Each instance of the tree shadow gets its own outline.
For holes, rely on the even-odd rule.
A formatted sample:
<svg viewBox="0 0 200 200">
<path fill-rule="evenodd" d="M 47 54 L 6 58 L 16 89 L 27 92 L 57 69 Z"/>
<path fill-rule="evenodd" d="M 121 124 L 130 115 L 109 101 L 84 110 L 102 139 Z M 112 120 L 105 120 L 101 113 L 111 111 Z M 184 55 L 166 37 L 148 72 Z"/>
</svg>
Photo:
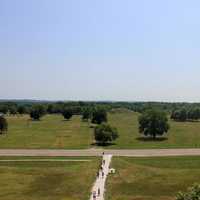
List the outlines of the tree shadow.
<svg viewBox="0 0 200 200">
<path fill-rule="evenodd" d="M 187 120 L 186 122 L 198 123 L 200 121 L 198 120 Z"/>
<path fill-rule="evenodd" d="M 88 127 L 92 129 L 96 127 L 98 125 L 92 124 Z"/>
<path fill-rule="evenodd" d="M 30 122 L 39 122 L 43 120 L 40 119 L 30 119 L 26 121 Z"/>
<path fill-rule="evenodd" d="M 187 122 L 198 123 L 200 122 L 199 120 L 194 120 L 188 119 L 184 121 L 178 120 L 173 120 L 171 121 L 183 123 Z"/>
<path fill-rule="evenodd" d="M 61 121 L 65 122 L 70 121 L 70 119 L 64 119 Z"/>
<path fill-rule="evenodd" d="M 137 137 L 136 140 L 144 142 L 160 142 L 168 140 L 168 138 L 166 137 L 158 137 L 154 138 L 150 137 Z"/>
<path fill-rule="evenodd" d="M 91 146 L 99 146 L 103 147 L 114 146 L 117 144 L 115 143 L 111 143 L 113 142 L 108 143 L 104 143 L 95 142 L 91 143 Z"/>
</svg>

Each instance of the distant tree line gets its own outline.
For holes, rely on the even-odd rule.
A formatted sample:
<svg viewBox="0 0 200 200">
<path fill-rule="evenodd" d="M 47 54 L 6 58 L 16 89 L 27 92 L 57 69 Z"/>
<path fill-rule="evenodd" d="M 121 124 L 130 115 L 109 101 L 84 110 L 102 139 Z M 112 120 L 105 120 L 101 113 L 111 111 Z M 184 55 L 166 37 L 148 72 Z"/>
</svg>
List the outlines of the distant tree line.
<svg viewBox="0 0 200 200">
<path fill-rule="evenodd" d="M 161 110 L 166 112 L 170 114 L 172 111 L 185 109 L 189 110 L 196 107 L 200 108 L 200 103 L 178 103 L 156 102 L 113 102 L 109 101 L 101 102 L 103 101 L 98 102 L 82 101 L 60 101 L 56 102 L 46 101 L 21 100 L 15 100 L 9 101 L 1 100 L 0 103 L 0 113 L 9 114 L 30 114 L 30 113 L 34 106 L 38 105 L 42 105 L 45 109 L 47 114 L 62 114 L 64 109 L 68 108 L 72 109 L 73 114 L 80 114 L 84 112 L 82 111 L 88 108 L 93 109 L 97 107 L 103 107 L 107 112 L 113 109 L 122 108 L 128 109 L 137 112 L 142 113 L 146 110 L 153 109 Z M 87 114 L 85 110 L 84 115 L 85 117 Z"/>
<path fill-rule="evenodd" d="M 187 108 L 189 109 L 184 108 L 175 110 L 172 111 L 171 115 L 171 119 L 175 120 L 176 121 L 182 121 L 180 122 L 189 121 L 196 121 L 200 119 L 200 108 L 196 107 L 197 108 L 193 107 L 195 108 Z"/>
</svg>

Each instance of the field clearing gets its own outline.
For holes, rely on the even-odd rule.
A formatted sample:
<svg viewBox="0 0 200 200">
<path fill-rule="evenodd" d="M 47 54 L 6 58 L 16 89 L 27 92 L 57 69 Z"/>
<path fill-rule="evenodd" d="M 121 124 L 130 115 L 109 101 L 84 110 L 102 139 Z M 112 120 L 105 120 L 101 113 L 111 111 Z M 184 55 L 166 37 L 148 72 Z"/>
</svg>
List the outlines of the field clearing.
<svg viewBox="0 0 200 200">
<path fill-rule="evenodd" d="M 107 183 L 107 187 L 106 200 L 162 200 L 174 200 L 176 195 L 178 191 L 184 191 L 194 183 L 199 182 L 200 172 L 199 165 L 200 167 L 200 157 L 168 157 L 164 158 L 113 158 L 112 165 L 116 170 L 116 174 L 109 176 Z"/>
<path fill-rule="evenodd" d="M 24 149 L 76 149 L 99 148 L 103 148 L 91 144 L 95 141 L 93 141 L 93 130 L 88 122 L 82 122 L 81 117 L 79 116 L 74 116 L 70 121 L 65 121 L 61 115 L 48 115 L 43 117 L 41 121 L 30 121 L 28 116 L 15 116 L 7 117 L 9 125 L 8 133 L 0 136 L 0 148 L 3 149 L 9 148 Z M 110 149 L 140 149 L 173 148 L 200 148 L 200 122 L 175 122 L 170 120 L 170 125 L 171 127 L 169 133 L 164 137 L 160 138 L 155 141 L 144 138 L 138 133 L 138 114 L 130 111 L 124 111 L 122 112 L 108 113 L 108 122 L 113 126 L 117 127 L 120 137 L 111 145 L 104 147 Z"/>
<path fill-rule="evenodd" d="M 1 157 L 0 159 L 1 161 L 7 159 L 12 160 L 19 160 L 15 162 L 5 162 L 7 161 L 0 162 L 0 173 L 1 177 L 0 181 L 1 185 L 0 192 L 0 200 L 14 200 L 12 199 L 20 200 L 24 199 L 29 200 L 81 200 L 89 199 L 90 190 L 95 179 L 96 174 L 100 160 L 97 158 L 89 158 L 90 162 L 74 162 L 69 160 L 83 159 L 81 158 L 53 158 L 56 160 L 53 162 L 39 161 L 35 161 L 19 162 L 21 160 L 31 159 L 27 157 Z M 35 157 L 33 160 L 44 159 Z M 61 162 L 63 159 L 67 160 Z"/>
</svg>

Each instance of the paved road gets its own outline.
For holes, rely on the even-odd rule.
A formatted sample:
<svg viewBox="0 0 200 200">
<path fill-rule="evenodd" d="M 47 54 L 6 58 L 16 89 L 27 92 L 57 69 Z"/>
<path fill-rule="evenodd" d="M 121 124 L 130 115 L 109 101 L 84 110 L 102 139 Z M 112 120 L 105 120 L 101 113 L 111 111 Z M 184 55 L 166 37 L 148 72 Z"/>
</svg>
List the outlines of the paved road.
<svg viewBox="0 0 200 200">
<path fill-rule="evenodd" d="M 102 165 L 102 169 L 99 170 L 99 173 L 93 186 L 91 193 L 90 200 L 104 200 L 105 186 L 106 180 L 109 173 L 109 168 L 112 157 L 112 155 L 104 155 L 103 158 Z"/>
<path fill-rule="evenodd" d="M 39 149 L 35 150 L 25 149 L 0 149 L 0 156 L 51 156 L 76 156 L 74 157 L 83 156 L 102 156 L 102 153 L 105 152 L 105 154 L 110 154 L 114 156 L 120 156 L 141 157 L 150 157 L 169 156 L 190 156 L 195 155 L 200 156 L 200 149 L 155 149 L 135 150 L 105 150 L 97 149 L 77 150 L 57 150 Z"/>
</svg>

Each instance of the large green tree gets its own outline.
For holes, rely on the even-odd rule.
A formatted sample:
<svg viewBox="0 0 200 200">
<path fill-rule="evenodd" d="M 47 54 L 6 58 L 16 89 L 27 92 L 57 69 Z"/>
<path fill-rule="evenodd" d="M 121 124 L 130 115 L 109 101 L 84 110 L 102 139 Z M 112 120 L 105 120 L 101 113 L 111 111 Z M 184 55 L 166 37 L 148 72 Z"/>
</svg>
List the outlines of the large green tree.
<svg viewBox="0 0 200 200">
<path fill-rule="evenodd" d="M 103 123 L 101 124 L 96 127 L 95 126 L 94 133 L 95 139 L 97 143 L 105 145 L 103 144 L 105 144 L 109 142 L 111 142 L 115 140 L 119 137 L 117 129 L 105 123 Z"/>
<path fill-rule="evenodd" d="M 0 116 L 0 134 L 2 134 L 6 132 L 8 128 L 8 124 L 6 119 L 2 116 Z"/>
<path fill-rule="evenodd" d="M 166 113 L 162 111 L 156 110 L 147 110 L 139 116 L 139 132 L 144 135 L 146 136 L 150 136 L 155 139 L 157 137 L 155 136 L 160 136 L 168 132 L 169 128 L 168 119 Z"/>
</svg>

